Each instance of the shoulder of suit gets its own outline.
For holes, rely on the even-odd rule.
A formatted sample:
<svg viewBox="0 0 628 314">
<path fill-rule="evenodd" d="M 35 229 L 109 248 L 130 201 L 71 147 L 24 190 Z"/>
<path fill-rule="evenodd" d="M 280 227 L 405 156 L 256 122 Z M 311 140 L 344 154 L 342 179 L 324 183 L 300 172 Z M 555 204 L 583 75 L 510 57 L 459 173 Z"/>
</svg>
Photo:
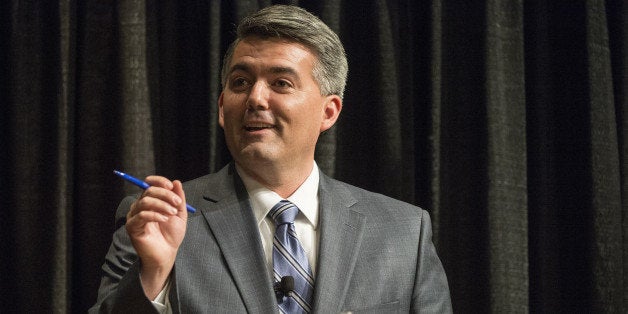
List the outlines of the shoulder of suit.
<svg viewBox="0 0 628 314">
<path fill-rule="evenodd" d="M 326 177 L 327 183 L 330 189 L 336 192 L 339 190 L 345 190 L 339 193 L 348 193 L 357 201 L 354 207 L 360 211 L 373 211 L 379 213 L 384 213 L 389 212 L 391 214 L 411 215 L 416 214 L 422 215 L 424 211 L 421 207 L 406 202 L 380 193 L 374 192 L 328 177 Z"/>
</svg>

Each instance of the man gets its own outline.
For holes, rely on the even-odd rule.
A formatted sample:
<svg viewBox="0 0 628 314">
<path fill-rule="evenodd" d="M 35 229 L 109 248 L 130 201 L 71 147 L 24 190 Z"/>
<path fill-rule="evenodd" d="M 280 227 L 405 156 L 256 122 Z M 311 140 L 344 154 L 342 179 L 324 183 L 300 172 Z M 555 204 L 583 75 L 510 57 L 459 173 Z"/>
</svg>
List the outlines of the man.
<svg viewBox="0 0 628 314">
<path fill-rule="evenodd" d="M 302 9 L 292 6 L 271 6 L 245 18 L 238 27 L 238 37 L 226 53 L 222 74 L 223 91 L 219 99 L 219 121 L 234 161 L 218 172 L 183 184 L 156 175 L 145 179 L 151 186 L 138 199 L 126 198 L 119 207 L 116 218 L 126 224 L 116 231 L 103 268 L 104 272 L 97 303 L 90 311 L 119 312 L 244 313 L 310 312 L 325 313 L 354 312 L 425 312 L 446 313 L 451 311 L 447 279 L 432 242 L 429 215 L 420 208 L 331 179 L 320 172 L 314 160 L 314 151 L 319 134 L 332 127 L 340 114 L 347 70 L 345 52 L 336 34 L 317 18 Z M 186 212 L 186 201 L 198 209 L 193 215 Z M 288 212 L 297 216 L 283 221 L 278 217 Z"/>
</svg>

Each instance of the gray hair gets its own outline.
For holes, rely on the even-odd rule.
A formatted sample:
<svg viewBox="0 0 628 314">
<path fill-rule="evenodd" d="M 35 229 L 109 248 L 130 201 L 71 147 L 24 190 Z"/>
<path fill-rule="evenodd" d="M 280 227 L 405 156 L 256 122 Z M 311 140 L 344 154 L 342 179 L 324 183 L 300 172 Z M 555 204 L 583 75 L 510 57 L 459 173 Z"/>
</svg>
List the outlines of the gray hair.
<svg viewBox="0 0 628 314">
<path fill-rule="evenodd" d="M 347 60 L 343 46 L 337 34 L 318 18 L 304 9 L 295 6 L 283 5 L 274 5 L 263 9 L 244 18 L 237 27 L 237 37 L 227 50 L 223 62 L 222 75 L 221 81 L 224 89 L 226 82 L 231 60 L 236 46 L 240 41 L 248 37 L 273 38 L 279 38 L 303 44 L 317 56 L 312 75 L 319 85 L 322 95 L 337 95 L 343 97 L 347 78 L 348 66 Z"/>
</svg>

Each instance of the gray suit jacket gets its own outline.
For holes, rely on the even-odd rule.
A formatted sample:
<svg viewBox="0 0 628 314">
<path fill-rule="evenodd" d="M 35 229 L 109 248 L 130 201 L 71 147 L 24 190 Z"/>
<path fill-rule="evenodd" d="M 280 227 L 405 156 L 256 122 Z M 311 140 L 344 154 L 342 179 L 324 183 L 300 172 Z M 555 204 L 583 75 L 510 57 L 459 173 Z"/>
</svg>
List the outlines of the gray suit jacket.
<svg viewBox="0 0 628 314">
<path fill-rule="evenodd" d="M 313 310 L 317 313 L 363 312 L 382 313 L 447 313 L 452 312 L 447 278 L 431 240 L 431 224 L 427 212 L 415 206 L 334 180 L 321 173 L 319 193 L 320 201 L 320 241 L 316 275 Z M 170 299 L 174 313 L 277 313 L 278 309 L 270 277 L 267 271 L 260 236 L 244 185 L 231 164 L 221 171 L 184 183 L 187 202 L 197 208 L 197 213 L 189 215 L 186 236 L 180 248 L 171 281 Z M 135 199 L 128 197 L 120 204 L 116 216 L 120 227 L 115 233 L 103 267 L 103 274 L 97 303 L 89 312 L 140 313 L 155 313 L 154 308 L 143 292 L 139 279 L 139 262 L 123 225 L 130 203 Z"/>
</svg>

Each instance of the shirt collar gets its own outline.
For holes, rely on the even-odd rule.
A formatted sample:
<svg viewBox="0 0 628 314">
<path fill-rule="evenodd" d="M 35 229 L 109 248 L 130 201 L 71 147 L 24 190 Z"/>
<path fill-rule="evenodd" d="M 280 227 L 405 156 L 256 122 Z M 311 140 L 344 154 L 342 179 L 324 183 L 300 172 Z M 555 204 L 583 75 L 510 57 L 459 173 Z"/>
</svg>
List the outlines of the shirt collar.
<svg viewBox="0 0 628 314">
<path fill-rule="evenodd" d="M 318 222 L 318 213 L 319 203 L 318 198 L 319 176 L 319 169 L 315 161 L 312 170 L 310 174 L 298 189 L 291 195 L 287 199 L 296 205 L 315 230 Z M 276 193 L 268 189 L 251 177 L 244 173 L 236 164 L 236 169 L 246 188 L 248 193 L 254 214 L 259 225 L 265 218 L 272 207 L 283 199 Z"/>
</svg>

